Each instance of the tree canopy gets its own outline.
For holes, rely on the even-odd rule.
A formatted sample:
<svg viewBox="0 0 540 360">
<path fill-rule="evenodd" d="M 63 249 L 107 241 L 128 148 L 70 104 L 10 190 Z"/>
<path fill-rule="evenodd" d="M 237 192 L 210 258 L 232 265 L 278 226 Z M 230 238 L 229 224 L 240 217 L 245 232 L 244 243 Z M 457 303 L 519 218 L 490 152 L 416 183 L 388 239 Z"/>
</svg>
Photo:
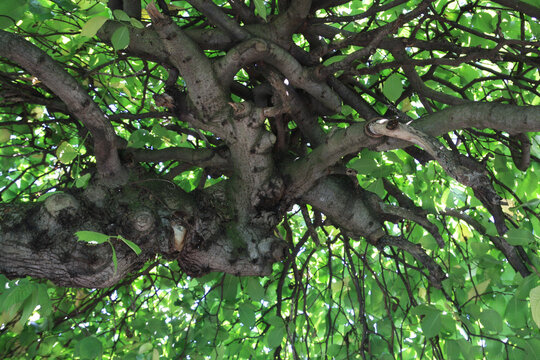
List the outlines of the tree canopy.
<svg viewBox="0 0 540 360">
<path fill-rule="evenodd" d="M 480 0 L 352 0 L 148 1 L 132 0 L 17 0 L 0 2 L 0 352 L 1 358 L 222 359 L 533 359 L 540 353 L 539 213 L 540 125 L 540 10 L 536 1 Z"/>
</svg>

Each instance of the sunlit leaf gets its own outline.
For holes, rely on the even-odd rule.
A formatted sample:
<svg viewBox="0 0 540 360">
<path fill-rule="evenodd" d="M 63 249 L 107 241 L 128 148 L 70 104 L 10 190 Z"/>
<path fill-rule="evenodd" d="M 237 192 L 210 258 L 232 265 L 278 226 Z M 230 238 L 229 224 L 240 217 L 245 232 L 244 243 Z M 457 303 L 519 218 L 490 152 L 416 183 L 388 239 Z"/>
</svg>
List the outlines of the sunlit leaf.
<svg viewBox="0 0 540 360">
<path fill-rule="evenodd" d="M 58 147 L 56 151 L 56 155 L 59 161 L 64 164 L 68 164 L 72 162 L 77 156 L 77 151 L 72 145 L 65 141 L 63 141 Z"/>
<path fill-rule="evenodd" d="M 121 21 L 130 21 L 130 17 L 123 10 L 119 9 L 115 9 L 113 12 L 114 17 L 118 20 Z"/>
<path fill-rule="evenodd" d="M 0 143 L 4 143 L 6 142 L 10 139 L 11 135 L 11 131 L 7 129 L 3 128 L 1 129 L 0 130 Z"/>
<path fill-rule="evenodd" d="M 540 328 L 540 286 L 538 286 L 530 290 L 530 305 L 533 319 L 537 326 Z"/>
<path fill-rule="evenodd" d="M 468 292 L 468 299 L 470 299 L 477 295 L 482 295 L 486 290 L 491 282 L 491 279 L 488 279 L 472 287 Z"/>
<path fill-rule="evenodd" d="M 125 237 L 119 236 L 118 235 L 118 239 L 119 239 L 127 245 L 138 255 L 140 255 L 142 251 L 138 245 L 131 241 L 124 238 Z"/>
<path fill-rule="evenodd" d="M 254 0 L 255 8 L 257 12 L 257 14 L 265 20 L 266 20 L 267 15 L 266 12 L 266 8 L 264 0 Z"/>
<path fill-rule="evenodd" d="M 385 81 L 383 85 L 383 92 L 386 97 L 391 101 L 396 101 L 400 97 L 404 90 L 402 82 L 400 75 L 394 73 L 389 77 Z"/>
<path fill-rule="evenodd" d="M 107 18 L 103 16 L 96 16 L 94 17 L 93 17 L 84 24 L 81 30 L 81 35 L 84 36 L 91 38 L 95 36 L 99 30 L 108 19 L 109 18 Z"/>
<path fill-rule="evenodd" d="M 80 188 L 85 187 L 88 183 L 91 177 L 91 174 L 89 173 L 86 174 L 76 179 L 76 183 L 75 181 L 76 187 Z"/>
<path fill-rule="evenodd" d="M 79 231 L 74 234 L 78 237 L 78 241 L 82 241 L 92 243 L 101 244 L 105 242 L 109 241 L 110 237 L 109 235 L 91 231 Z"/>
<path fill-rule="evenodd" d="M 116 29 L 112 35 L 111 40 L 111 42 L 115 50 L 120 50 L 124 49 L 129 46 L 130 41 L 130 37 L 129 28 L 126 26 L 121 26 Z"/>
</svg>

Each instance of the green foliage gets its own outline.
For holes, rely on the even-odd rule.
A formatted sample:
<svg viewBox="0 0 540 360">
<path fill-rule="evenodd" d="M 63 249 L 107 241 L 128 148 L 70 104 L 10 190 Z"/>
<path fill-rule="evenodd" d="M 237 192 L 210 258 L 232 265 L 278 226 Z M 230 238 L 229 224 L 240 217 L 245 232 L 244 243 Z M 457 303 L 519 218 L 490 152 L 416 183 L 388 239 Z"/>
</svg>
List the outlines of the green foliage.
<svg viewBox="0 0 540 360">
<path fill-rule="evenodd" d="M 299 209 L 294 207 L 276 230 L 292 246 L 288 260 L 275 265 L 271 275 L 261 278 L 211 274 L 198 279 L 186 276 L 175 262 L 151 262 L 110 289 L 71 289 L 34 279 L 9 280 L 0 274 L 0 358 L 111 359 L 259 359 L 280 358 L 344 359 L 357 358 L 388 359 L 533 359 L 540 353 L 540 289 L 537 272 L 523 279 L 489 240 L 496 234 L 490 214 L 470 191 L 451 179 L 437 163 L 420 164 L 403 149 L 380 153 L 365 149 L 347 163 L 357 174 L 358 185 L 384 198 L 389 205 L 400 205 L 384 186 L 387 180 L 418 205 L 444 238 L 445 247 L 441 250 L 432 234 L 410 220 L 386 223 L 386 231 L 422 246 L 448 275 L 441 289 L 433 287 L 426 278 L 427 271 L 408 253 L 389 247 L 380 250 L 361 239 L 352 239 L 325 218 L 313 235 Z M 95 35 L 111 17 L 103 1 L 37 0 L 0 1 L 0 29 L 21 33 L 65 65 L 104 111 L 128 149 L 214 148 L 219 141 L 207 132 L 192 129 L 188 123 L 157 107 L 151 96 L 162 93 L 169 69 L 149 59 L 123 55 L 131 40 L 130 30 L 147 28 L 148 18 L 137 21 L 118 9 L 113 13 L 117 26 L 108 45 L 97 40 Z M 537 43 L 540 32 L 538 21 L 515 11 L 500 11 L 500 5 L 490 1 L 466 2 L 439 0 L 431 3 L 436 14 L 404 23 L 392 36 L 412 41 L 406 50 L 425 85 L 443 94 L 478 101 L 493 101 L 524 105 L 540 105 L 537 50 L 521 56 L 514 48 L 522 43 Z M 0 115 L 0 192 L 2 201 L 30 201 L 63 187 L 86 188 L 95 159 L 85 133 L 71 115 L 53 107 L 44 111 L 44 105 L 13 101 Z M 449 134 L 457 151 L 485 161 L 505 202 L 504 213 L 516 225 L 503 238 L 511 245 L 523 247 L 523 253 L 535 261 L 540 230 L 539 209 L 540 134 L 531 134 L 531 153 L 533 160 L 527 172 L 518 171 L 511 157 L 511 138 L 498 130 L 459 129 Z M 425 107 L 425 96 L 415 92 L 388 45 L 383 45 L 342 73 L 360 93 L 361 99 L 383 114 L 394 108 L 413 119 L 447 106 L 437 100 Z M 327 27 L 344 31 L 321 43 L 295 35 L 297 49 L 338 47 L 319 66 L 336 65 L 368 44 L 340 46 L 344 32 L 370 32 L 417 8 L 421 1 L 409 1 L 393 7 L 390 2 L 352 1 L 309 16 L 338 18 Z M 148 170 L 170 178 L 186 191 L 194 191 L 209 174 L 193 166 L 178 173 L 172 171 L 179 162 L 169 160 L 144 164 Z M 1 61 L 0 76 L 10 79 L 12 86 L 26 89 L 33 82 L 38 85 L 30 95 L 48 104 L 56 100 L 38 80 Z M 214 25 L 184 1 L 173 1 L 176 21 L 184 28 L 209 29 Z M 89 244 L 110 243 L 116 271 L 115 239 L 123 242 L 139 255 L 142 249 L 124 237 L 79 230 L 76 237 Z M 357 111 L 347 104 L 339 115 L 318 120 L 327 132 L 360 121 Z M 270 1 L 256 0 L 249 3 L 266 23 L 277 14 L 276 5 Z M 244 69 L 237 74 L 238 85 L 255 88 L 260 82 Z M 461 210 L 473 223 L 447 215 L 448 208 Z M 367 19 L 361 16 L 374 4 L 386 7 Z M 431 49 L 432 44 L 444 41 L 449 50 Z M 209 58 L 223 57 L 223 51 L 206 51 Z M 503 55 L 494 50 L 499 40 L 504 38 Z M 231 12 L 229 1 L 213 1 Z M 319 214 L 308 206 L 308 215 L 313 221 Z M 224 177 L 206 180 L 208 187 Z M 471 51 L 464 54 L 455 53 L 460 47 Z"/>
<path fill-rule="evenodd" d="M 108 19 L 107 17 L 101 16 L 97 16 L 93 17 L 84 24 L 81 30 L 81 35 L 86 37 L 91 38 L 96 35 L 98 31 Z"/>
<path fill-rule="evenodd" d="M 402 94 L 404 89 L 402 83 L 401 77 L 395 73 L 390 76 L 384 81 L 382 90 L 385 96 L 392 102 L 396 101 Z"/>
<path fill-rule="evenodd" d="M 113 236 L 107 235 L 101 233 L 90 231 L 79 231 L 75 233 L 79 241 L 82 241 L 94 245 L 102 244 L 106 242 L 111 246 L 112 253 L 112 257 L 115 273 L 117 270 L 117 257 L 115 248 L 111 240 L 116 239 L 121 241 L 127 245 L 138 255 L 140 255 L 142 251 L 139 246 L 131 241 L 126 239 L 120 235 Z"/>
<path fill-rule="evenodd" d="M 129 28 L 126 26 L 121 26 L 115 30 L 111 38 L 111 40 L 112 44 L 115 49 L 116 50 L 120 50 L 124 49 L 128 46 L 130 41 L 130 37 Z"/>
<path fill-rule="evenodd" d="M 266 8 L 264 0 L 254 0 L 255 7 L 258 15 L 261 17 L 265 20 L 266 20 L 267 16 Z"/>
</svg>

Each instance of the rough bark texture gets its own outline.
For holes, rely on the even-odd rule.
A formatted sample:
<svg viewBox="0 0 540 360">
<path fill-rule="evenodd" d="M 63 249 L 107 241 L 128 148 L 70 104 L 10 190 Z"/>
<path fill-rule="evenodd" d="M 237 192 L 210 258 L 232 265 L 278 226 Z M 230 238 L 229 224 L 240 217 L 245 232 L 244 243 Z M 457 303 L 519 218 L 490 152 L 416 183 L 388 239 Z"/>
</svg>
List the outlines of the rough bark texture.
<svg viewBox="0 0 540 360">
<path fill-rule="evenodd" d="M 10 277 L 22 277 L 27 276 L 50 279 L 58 285 L 97 288 L 112 286 L 130 272 L 139 268 L 148 260 L 158 255 L 171 259 L 176 259 L 185 272 L 193 276 L 200 276 L 213 271 L 227 272 L 239 275 L 269 275 L 272 263 L 283 258 L 286 244 L 268 233 L 248 231 L 237 228 L 231 213 L 224 200 L 224 193 L 217 187 L 213 188 L 211 194 L 196 192 L 187 194 L 168 181 L 138 178 L 121 188 L 111 189 L 97 184 L 91 185 L 84 191 L 52 194 L 42 202 L 2 204 L 1 211 L 2 215 L 0 245 L 4 249 L 0 254 L 0 272 Z M 143 250 L 139 256 L 120 240 L 110 238 L 117 258 L 117 270 L 114 269 L 112 248 L 108 243 L 93 245 L 76 240 L 75 232 L 84 230 L 97 232 L 115 237 L 119 235 L 134 242 Z"/>
<path fill-rule="evenodd" d="M 49 112 L 63 113 L 89 143 L 84 145 L 95 155 L 95 176 L 85 191 L 68 191 L 50 196 L 44 202 L 0 204 L 0 272 L 11 277 L 30 276 L 49 279 L 64 286 L 109 287 L 156 255 L 177 260 L 185 272 L 196 277 L 216 270 L 238 275 L 265 275 L 286 255 L 288 243 L 278 237 L 275 227 L 295 205 L 309 206 L 326 216 L 326 221 L 353 238 L 363 238 L 380 249 L 390 246 L 407 252 L 426 270 L 428 279 L 439 288 L 445 275 L 438 264 L 423 248 L 399 237 L 388 237 L 383 222 L 415 221 L 432 234 L 440 246 L 445 246 L 437 228 L 417 206 L 390 183 L 384 182 L 389 195 L 397 199 L 399 206 L 388 206 L 380 197 L 359 187 L 356 174 L 344 165 L 364 149 L 380 151 L 410 147 L 414 142 L 424 149 L 407 149 L 422 164 L 435 159 L 449 175 L 471 188 L 494 217 L 500 236 L 508 229 L 491 180 L 476 159 L 458 153 L 434 139 L 453 130 L 471 128 L 504 131 L 511 135 L 507 142 L 515 142 L 514 159 L 524 171 L 530 164 L 530 148 L 525 132 L 540 131 L 540 107 L 473 102 L 464 90 L 453 95 L 427 87 L 430 73 L 420 76 L 415 67 L 460 64 L 484 58 L 538 64 L 526 44 L 516 43 L 510 52 L 460 47 L 448 41 L 425 41 L 397 36 L 396 31 L 407 22 L 418 21 L 409 27 L 418 29 L 427 18 L 442 20 L 425 0 L 419 6 L 376 29 L 356 33 L 330 26 L 316 16 L 318 11 L 346 1 L 307 1 L 279 2 L 278 14 L 264 21 L 242 2 L 231 2 L 231 9 L 220 8 L 210 1 L 188 1 L 208 23 L 207 28 L 181 27 L 168 10 L 149 3 L 147 10 L 151 20 L 142 30 L 120 21 L 107 21 L 98 33 L 99 40 L 105 47 L 119 28 L 128 27 L 130 45 L 114 54 L 120 58 L 140 57 L 146 72 L 153 61 L 163 72 L 148 73 L 147 79 L 169 73 L 162 90 L 152 90 L 156 104 L 166 110 L 134 114 L 123 111 L 107 116 L 118 104 L 99 106 L 100 92 L 80 85 L 100 69 L 74 71 L 57 63 L 48 53 L 13 32 L 0 31 L 1 56 L 38 79 L 39 91 L 24 85 L 17 74 L 0 74 L 1 106 L 18 106 L 27 102 L 46 105 Z M 383 87 L 383 82 L 366 91 L 355 76 L 374 74 L 392 67 L 403 70 L 409 86 L 396 104 L 410 94 L 417 94 L 428 114 L 413 121 L 385 99 L 376 88 Z M 135 132 L 140 125 L 121 121 L 163 116 L 166 129 L 198 139 L 196 148 L 130 149 L 119 136 Z M 75 231 L 88 230 L 132 240 L 143 250 L 138 256 L 120 240 L 111 240 L 119 268 L 115 271 L 112 248 L 108 243 L 93 246 L 76 240 Z M 498 236 L 491 239 L 523 276 L 531 271 L 521 248 L 511 246 Z M 171 181 L 175 176 L 196 166 L 204 170 L 203 179 L 195 191 L 186 194 Z M 384 120 L 397 126 L 393 129 L 366 129 L 366 122 L 339 115 L 343 105 L 348 105 L 367 121 L 384 113 L 398 120 Z M 379 6 L 378 2 L 365 13 L 336 19 L 342 22 L 354 22 L 402 4 L 398 1 Z M 408 51 L 409 47 L 433 52 L 447 52 L 446 57 L 417 60 Z M 394 56 L 389 63 L 373 64 L 370 58 L 376 48 Z M 534 15 L 537 11 L 524 3 L 498 2 Z M 207 176 L 223 178 L 220 184 L 205 188 L 204 181 Z M 300 33 L 309 45 L 301 48 L 292 39 Z M 145 82 L 141 110 L 151 95 Z M 346 127 L 333 126 L 331 119 L 336 114 Z M 118 1 L 111 1 L 111 9 L 127 9 Z M 363 98 L 366 93 L 381 107 L 375 107 Z M 171 166 L 160 175 L 156 163 Z M 327 66 L 323 61 L 336 55 L 336 61 Z M 129 14 L 138 18 L 141 11 L 130 9 Z M 242 71 L 250 78 L 239 80 Z M 342 56 L 346 49 L 357 49 Z M 408 130 L 397 134 L 396 128 Z"/>
</svg>

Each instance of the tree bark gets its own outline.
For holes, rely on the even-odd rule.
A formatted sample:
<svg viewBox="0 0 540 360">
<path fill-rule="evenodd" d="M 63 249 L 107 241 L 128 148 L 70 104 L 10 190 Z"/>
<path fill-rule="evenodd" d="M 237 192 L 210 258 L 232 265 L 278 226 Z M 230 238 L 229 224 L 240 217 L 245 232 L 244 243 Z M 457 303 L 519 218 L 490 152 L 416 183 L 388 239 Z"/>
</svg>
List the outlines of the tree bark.
<svg viewBox="0 0 540 360">
<path fill-rule="evenodd" d="M 200 276 L 213 271 L 225 272 L 237 275 L 269 275 L 273 263 L 282 259 L 287 245 L 262 226 L 249 229 L 238 228 L 224 198 L 224 190 L 218 185 L 211 187 L 212 191 L 186 193 L 171 183 L 158 179 L 139 178 L 121 188 L 112 189 L 93 184 L 83 191 L 75 192 L 55 193 L 41 202 L 1 204 L 0 245 L 3 250 L 0 254 L 0 272 L 12 278 L 28 276 L 49 279 L 59 285 L 75 287 L 100 288 L 112 286 L 123 278 L 126 274 L 139 268 L 148 260 L 157 255 L 170 259 L 176 259 L 183 270 L 189 275 Z M 83 230 L 97 232 L 111 236 L 110 240 L 117 259 L 117 269 L 115 270 L 111 245 L 107 244 L 93 245 L 76 240 L 75 232 Z M 141 248 L 142 252 L 139 256 L 123 242 L 114 238 L 119 235 L 135 243 Z"/>
</svg>

